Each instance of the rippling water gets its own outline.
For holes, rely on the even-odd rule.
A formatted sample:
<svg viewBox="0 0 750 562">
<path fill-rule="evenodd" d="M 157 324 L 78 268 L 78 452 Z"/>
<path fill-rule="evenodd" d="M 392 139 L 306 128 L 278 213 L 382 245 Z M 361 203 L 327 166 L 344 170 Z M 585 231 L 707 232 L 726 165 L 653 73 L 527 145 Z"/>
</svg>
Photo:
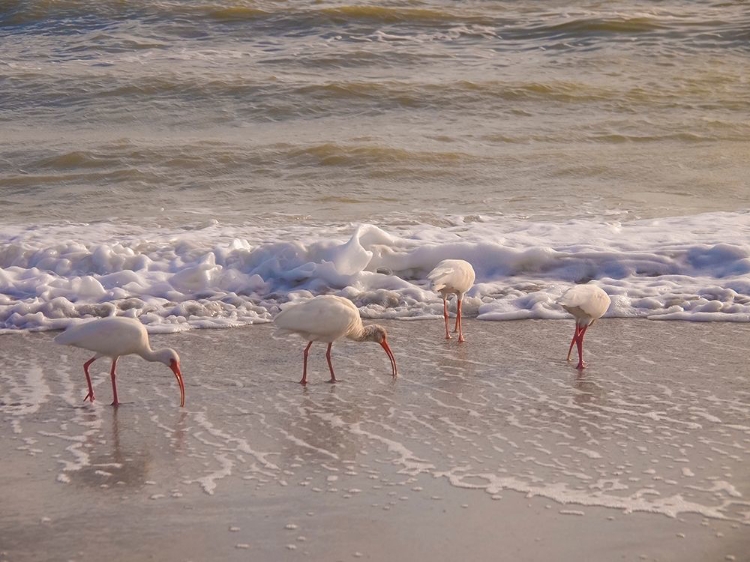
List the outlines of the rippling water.
<svg viewBox="0 0 750 562">
<path fill-rule="evenodd" d="M 598 529 L 592 510 L 607 508 L 618 520 L 604 558 L 621 548 L 667 549 L 658 559 L 740 559 L 747 548 L 750 436 L 745 325 L 638 322 L 629 318 L 750 322 L 750 11 L 745 1 L 489 1 L 407 0 L 347 2 L 176 0 L 7 0 L 0 2 L 0 335 L 0 387 L 7 516 L 0 520 L 10 558 L 35 556 L 35 549 L 92 561 L 103 548 L 123 559 L 165 552 L 164 536 L 173 536 L 174 556 L 241 559 L 251 545 L 257 559 L 287 560 L 308 552 L 323 559 L 347 527 L 355 542 L 393 543 L 370 510 L 388 510 L 409 545 L 417 535 L 481 541 L 451 525 L 431 526 L 429 516 L 486 496 L 499 508 L 481 520 L 507 522 L 536 495 L 558 514 L 588 516 L 580 529 Z M 95 363 L 94 383 L 102 401 L 84 405 L 83 352 L 55 347 L 46 331 L 110 313 L 138 317 L 152 333 L 269 322 L 283 305 L 328 292 L 355 301 L 365 319 L 385 319 L 402 376 L 392 381 L 378 347 L 338 344 L 333 354 L 342 383 L 328 386 L 322 349 L 312 348 L 310 386 L 298 386 L 302 341 L 271 339 L 271 327 L 192 331 L 153 338 L 180 350 L 187 386 L 187 407 L 180 410 L 175 382 L 156 366 L 122 362 L 124 407 L 108 409 L 108 366 Z M 563 361 L 573 323 L 474 321 L 567 317 L 555 301 L 572 283 L 596 283 L 612 296 L 609 318 L 591 330 L 590 368 L 579 377 Z M 468 344 L 442 341 L 442 300 L 428 287 L 427 272 L 443 258 L 468 259 L 478 275 L 465 300 Z M 625 514 L 642 511 L 670 516 L 670 538 L 656 531 L 656 518 L 632 527 Z M 520 534 L 534 536 L 545 520 L 530 509 Z M 289 506 L 316 506 L 309 519 L 288 517 Z M 130 540 L 112 540 L 112 530 L 127 520 Z M 432 316 L 432 322 L 387 321 Z M 508 525 L 510 551 L 518 545 Z"/>
<path fill-rule="evenodd" d="M 189 210 L 237 220 L 264 211 L 304 211 L 315 216 L 360 218 L 401 209 L 514 212 L 562 216 L 613 209 L 648 216 L 703 208 L 729 210 L 748 203 L 746 184 L 750 94 L 746 71 L 750 18 L 743 2 L 600 3 L 596 2 L 427 2 L 384 5 L 292 2 L 41 2 L 11 2 L 0 15 L 2 50 L 2 189 L 7 219 L 89 219 L 133 213 L 153 216 L 160 206 L 173 217 Z"/>
<path fill-rule="evenodd" d="M 188 235 L 218 222 L 225 236 L 251 248 L 288 239 L 290 231 L 307 241 L 330 225 L 348 232 L 327 242 L 345 242 L 358 223 L 372 223 L 394 234 L 408 224 L 417 238 L 421 229 L 482 220 L 531 232 L 544 222 L 564 226 L 582 218 L 594 225 L 682 216 L 689 222 L 671 222 L 664 236 L 685 230 L 697 246 L 717 220 L 706 212 L 740 213 L 749 208 L 750 94 L 747 71 L 750 17 L 744 2 L 466 2 L 316 3 L 301 2 L 41 1 L 2 3 L 0 17 L 0 219 L 6 226 L 0 248 L 0 267 L 28 268 L 34 256 L 66 254 L 66 241 L 76 242 L 89 262 L 104 242 L 105 254 L 144 239 L 162 239 L 167 254 L 190 244 L 191 256 L 184 264 L 172 261 L 157 266 L 172 273 L 210 261 L 213 249 Z M 709 242 L 736 246 L 738 260 L 750 259 L 750 240 L 744 232 L 745 214 L 731 216 L 741 233 Z M 0 293 L 0 307 L 35 298 L 12 282 Z M 100 261 L 100 268 L 72 269 L 94 278 L 118 268 Z M 588 273 L 559 280 L 567 282 L 610 275 L 596 265 Z M 69 267 L 43 267 L 70 284 Z M 113 223 L 118 236 L 102 238 L 99 223 Z M 42 326 L 44 322 L 9 322 L 6 308 L 3 327 Z M 548 247 L 543 238 L 529 237 L 535 247 Z M 262 240 L 247 228 L 264 230 Z"/>
</svg>

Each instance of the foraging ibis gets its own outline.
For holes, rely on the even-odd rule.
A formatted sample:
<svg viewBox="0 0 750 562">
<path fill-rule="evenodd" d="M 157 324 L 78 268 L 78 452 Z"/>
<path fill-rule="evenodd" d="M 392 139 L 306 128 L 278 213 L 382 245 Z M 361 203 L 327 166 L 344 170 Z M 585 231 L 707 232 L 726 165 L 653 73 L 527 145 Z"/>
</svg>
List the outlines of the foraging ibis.
<svg viewBox="0 0 750 562">
<path fill-rule="evenodd" d="M 448 295 L 455 294 L 457 298 L 457 306 L 456 321 L 454 332 L 458 331 L 458 342 L 464 342 L 465 340 L 462 329 L 462 300 L 464 295 L 473 285 L 475 278 L 475 272 L 471 264 L 463 260 L 447 259 L 442 261 L 426 276 L 432 283 L 433 290 L 440 293 L 444 303 L 445 339 L 450 339 L 447 302 Z"/>
<path fill-rule="evenodd" d="M 110 374 L 113 391 L 113 406 L 119 405 L 116 383 L 116 362 L 122 355 L 137 354 L 147 361 L 164 363 L 172 370 L 179 384 L 181 396 L 180 406 L 184 408 L 185 396 L 184 384 L 180 368 L 180 360 L 178 355 L 173 349 L 163 349 L 155 351 L 151 349 L 147 331 L 141 322 L 133 318 L 121 317 L 106 317 L 71 326 L 55 338 L 56 343 L 82 348 L 94 352 L 94 356 L 84 364 L 84 370 L 87 380 L 89 392 L 84 400 L 94 401 L 94 393 L 88 368 L 99 357 L 109 357 L 112 361 Z"/>
<path fill-rule="evenodd" d="M 591 324 L 606 313 L 612 301 L 605 291 L 595 285 L 581 284 L 571 288 L 557 301 L 563 308 L 574 316 L 576 320 L 575 332 L 569 348 L 567 360 L 570 361 L 573 345 L 577 345 L 579 358 L 578 369 L 583 369 L 586 365 L 583 360 L 583 339 L 586 331 Z"/>
<path fill-rule="evenodd" d="M 296 333 L 309 342 L 304 351 L 303 374 L 300 384 L 307 384 L 307 363 L 309 349 L 314 341 L 327 342 L 328 346 L 326 356 L 331 376 L 330 382 L 337 382 L 331 360 L 332 342 L 344 337 L 357 341 L 371 341 L 379 343 L 383 347 L 391 362 L 393 378 L 397 376 L 397 368 L 395 358 L 387 342 L 386 330 L 378 325 L 363 326 L 357 307 L 348 299 L 331 295 L 316 296 L 305 302 L 287 307 L 275 317 L 274 323 L 281 332 Z"/>
</svg>

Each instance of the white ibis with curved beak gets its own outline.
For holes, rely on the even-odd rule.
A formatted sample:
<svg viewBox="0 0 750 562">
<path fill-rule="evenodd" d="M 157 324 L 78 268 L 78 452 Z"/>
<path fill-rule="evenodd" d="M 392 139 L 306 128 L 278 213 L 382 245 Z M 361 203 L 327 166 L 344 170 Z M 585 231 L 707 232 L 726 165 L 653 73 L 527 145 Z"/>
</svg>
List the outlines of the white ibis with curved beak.
<svg viewBox="0 0 750 562">
<path fill-rule="evenodd" d="M 441 261 L 426 277 L 432 282 L 432 288 L 442 296 L 444 305 L 445 339 L 450 339 L 448 318 L 447 299 L 449 294 L 456 294 L 457 300 L 457 311 L 454 331 L 459 333 L 458 342 L 464 342 L 461 319 L 462 315 L 462 300 L 464 295 L 473 285 L 475 278 L 475 272 L 471 264 L 463 260 L 448 259 Z"/>
<path fill-rule="evenodd" d="M 95 401 L 94 393 L 88 368 L 99 357 L 109 357 L 112 361 L 110 373 L 113 391 L 113 407 L 119 404 L 116 385 L 116 363 L 120 356 L 135 354 L 150 362 L 161 362 L 168 366 L 173 372 L 179 384 L 181 396 L 180 406 L 184 408 L 185 396 L 184 384 L 180 368 L 180 360 L 178 355 L 173 349 L 163 349 L 155 351 L 151 349 L 147 331 L 140 321 L 125 317 L 106 317 L 71 326 L 55 338 L 56 343 L 82 348 L 94 352 L 94 356 L 84 364 L 84 370 L 87 380 L 89 392 L 84 400 Z"/>
<path fill-rule="evenodd" d="M 595 285 L 581 284 L 571 288 L 557 301 L 563 308 L 574 316 L 576 320 L 575 333 L 570 345 L 567 360 L 570 361 L 573 345 L 577 345 L 579 358 L 578 369 L 583 369 L 586 365 L 583 360 L 583 339 L 586 331 L 591 324 L 606 313 L 612 301 L 605 291 Z"/>
<path fill-rule="evenodd" d="M 332 295 L 316 296 L 303 303 L 290 306 L 281 311 L 274 319 L 274 323 L 281 332 L 296 333 L 309 342 L 304 351 L 303 374 L 300 384 L 307 385 L 307 362 L 309 349 L 314 341 L 327 342 L 328 346 L 326 356 L 331 376 L 330 382 L 337 382 L 331 360 L 331 350 L 333 342 L 343 337 L 357 341 L 373 341 L 381 345 L 391 361 L 393 378 L 397 376 L 397 368 L 395 358 L 387 342 L 386 330 L 380 325 L 363 325 L 357 307 L 348 299 Z"/>
</svg>

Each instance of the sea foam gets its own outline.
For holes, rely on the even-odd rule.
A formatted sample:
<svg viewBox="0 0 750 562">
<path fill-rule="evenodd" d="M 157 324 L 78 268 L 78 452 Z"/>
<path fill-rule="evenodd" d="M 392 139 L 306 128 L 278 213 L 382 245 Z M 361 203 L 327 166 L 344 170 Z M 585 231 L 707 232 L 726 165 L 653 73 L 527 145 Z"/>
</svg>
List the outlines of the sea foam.
<svg viewBox="0 0 750 562">
<path fill-rule="evenodd" d="M 439 295 L 430 290 L 426 275 L 441 259 L 458 258 L 471 262 L 477 274 L 475 286 L 465 296 L 464 314 L 486 320 L 567 317 L 555 301 L 571 284 L 591 282 L 603 288 L 613 298 L 607 317 L 750 322 L 750 213 L 741 212 L 622 222 L 595 221 L 537 222 L 499 217 L 450 217 L 450 227 L 431 224 L 329 225 L 270 224 L 230 226 L 214 221 L 191 228 L 158 229 L 106 224 L 59 224 L 29 228 L 9 226 L 0 229 L 0 327 L 2 331 L 59 329 L 82 319 L 119 314 L 139 317 L 151 332 L 169 332 L 202 327 L 227 327 L 270 321 L 284 302 L 303 300 L 319 294 L 338 294 L 354 300 L 365 318 L 406 318 L 439 316 L 443 310 Z"/>
</svg>

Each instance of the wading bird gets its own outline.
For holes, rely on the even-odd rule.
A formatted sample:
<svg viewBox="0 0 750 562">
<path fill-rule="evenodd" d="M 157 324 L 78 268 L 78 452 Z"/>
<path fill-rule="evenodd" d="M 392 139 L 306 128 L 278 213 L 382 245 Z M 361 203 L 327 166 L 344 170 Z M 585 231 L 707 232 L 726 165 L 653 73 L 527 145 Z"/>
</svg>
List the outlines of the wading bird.
<svg viewBox="0 0 750 562">
<path fill-rule="evenodd" d="M 610 298 L 605 291 L 595 285 L 581 284 L 571 288 L 557 301 L 563 308 L 574 316 L 576 320 L 575 333 L 570 345 L 567 360 L 570 361 L 573 345 L 577 344 L 579 358 L 578 369 L 583 369 L 586 365 L 583 360 L 583 341 L 586 330 L 592 324 L 608 310 L 611 302 Z"/>
<path fill-rule="evenodd" d="M 444 305 L 445 339 L 450 339 L 447 302 L 448 294 L 456 294 L 457 302 L 456 322 L 454 332 L 458 331 L 458 342 L 465 342 L 462 329 L 462 300 L 464 295 L 473 285 L 475 278 L 475 272 L 471 264 L 463 260 L 447 259 L 442 261 L 426 276 L 432 283 L 433 290 L 441 294 Z"/>
<path fill-rule="evenodd" d="M 397 368 L 395 358 L 387 342 L 385 329 L 378 325 L 363 326 L 357 307 L 348 299 L 330 295 L 315 297 L 303 303 L 290 306 L 279 313 L 273 321 L 280 331 L 288 333 L 296 333 L 309 342 L 304 351 L 303 375 L 300 383 L 304 385 L 307 381 L 307 362 L 309 349 L 314 341 L 327 342 L 328 346 L 326 356 L 331 375 L 330 382 L 337 382 L 331 360 L 331 350 L 333 342 L 343 337 L 357 341 L 371 341 L 379 343 L 383 348 L 391 361 L 393 377 L 397 377 Z"/>
<path fill-rule="evenodd" d="M 99 357 L 109 357 L 112 361 L 110 373 L 113 391 L 113 407 L 119 404 L 116 385 L 116 363 L 120 356 L 135 354 L 150 362 L 162 362 L 173 371 L 180 387 L 181 399 L 180 407 L 184 406 L 185 398 L 184 385 L 180 369 L 180 360 L 178 355 L 173 349 L 151 350 L 147 331 L 140 321 L 132 318 L 120 317 L 108 317 L 90 321 L 70 327 L 56 337 L 54 341 L 59 344 L 69 345 L 91 351 L 96 354 L 84 364 L 84 370 L 87 380 L 89 392 L 84 400 L 95 401 L 94 393 L 88 368 Z"/>
</svg>

